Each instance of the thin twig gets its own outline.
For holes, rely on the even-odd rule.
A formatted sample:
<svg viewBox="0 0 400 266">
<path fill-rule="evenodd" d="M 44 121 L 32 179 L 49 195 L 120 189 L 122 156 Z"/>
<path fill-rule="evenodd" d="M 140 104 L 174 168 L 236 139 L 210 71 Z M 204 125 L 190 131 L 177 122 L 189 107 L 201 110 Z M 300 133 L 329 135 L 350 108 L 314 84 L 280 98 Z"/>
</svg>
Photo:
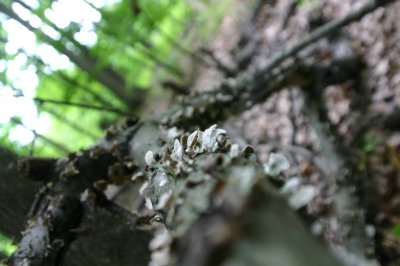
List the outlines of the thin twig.
<svg viewBox="0 0 400 266">
<path fill-rule="evenodd" d="M 45 112 L 47 112 L 53 116 L 57 119 L 64 124 L 68 126 L 72 129 L 92 139 L 93 140 L 95 140 L 99 137 L 92 132 L 91 132 L 84 127 L 73 121 L 72 121 L 61 114 L 52 109 L 47 108 L 43 108 Z"/>
<path fill-rule="evenodd" d="M 287 10 L 284 15 L 282 25 L 282 29 L 285 29 L 287 26 L 290 20 L 290 19 L 295 12 L 299 4 L 299 1 L 295 0 L 292 0 L 287 9 Z"/>
<path fill-rule="evenodd" d="M 329 22 L 316 29 L 303 39 L 301 40 L 291 47 L 274 56 L 270 61 L 255 74 L 256 76 L 260 75 L 264 75 L 269 72 L 273 69 L 278 66 L 284 61 L 289 58 L 297 54 L 309 45 L 349 24 L 360 19 L 365 15 L 391 1 L 383 0 L 371 0 L 360 8 L 359 9 L 349 13 L 343 17 Z"/>
<path fill-rule="evenodd" d="M 41 134 L 36 132 L 35 130 L 28 127 L 24 124 L 18 119 L 14 117 L 12 117 L 11 120 L 14 123 L 20 125 L 25 128 L 29 130 L 33 133 L 35 137 L 39 137 L 40 138 L 44 141 L 48 143 L 53 146 L 60 151 L 67 154 L 70 153 L 69 149 L 63 145 L 57 142 L 52 140 Z"/>
<path fill-rule="evenodd" d="M 73 106 L 78 108 L 82 108 L 91 109 L 99 111 L 105 111 L 114 113 L 127 116 L 131 116 L 132 114 L 113 108 L 99 106 L 95 106 L 88 104 L 73 102 L 58 100 L 50 99 L 46 99 L 38 97 L 33 97 L 32 100 L 39 103 L 48 103 L 62 105 Z"/>
<path fill-rule="evenodd" d="M 195 52 L 190 51 L 190 49 L 188 49 L 182 45 L 176 40 L 162 29 L 158 24 L 154 18 L 144 9 L 142 9 L 142 10 L 145 15 L 153 24 L 156 30 L 160 32 L 167 40 L 168 41 L 183 54 L 184 54 L 188 55 L 196 60 L 205 66 L 210 67 L 211 65 L 205 60 Z"/>
</svg>

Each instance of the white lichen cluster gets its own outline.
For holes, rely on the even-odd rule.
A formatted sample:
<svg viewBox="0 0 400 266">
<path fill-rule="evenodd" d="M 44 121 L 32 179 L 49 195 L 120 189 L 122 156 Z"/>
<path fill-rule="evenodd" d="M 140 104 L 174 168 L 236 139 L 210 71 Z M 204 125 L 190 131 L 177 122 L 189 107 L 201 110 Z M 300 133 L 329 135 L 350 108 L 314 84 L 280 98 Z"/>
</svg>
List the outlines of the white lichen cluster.
<svg viewBox="0 0 400 266">
<path fill-rule="evenodd" d="M 193 171 L 193 158 L 201 154 L 209 152 L 227 151 L 232 159 L 240 155 L 239 146 L 235 144 L 231 146 L 226 135 L 226 131 L 217 127 L 217 125 L 213 125 L 204 131 L 196 130 L 190 134 L 188 134 L 184 138 L 184 133 L 176 128 L 172 128 L 166 131 L 166 139 L 173 140 L 173 146 L 172 150 L 166 148 L 157 161 L 153 152 L 149 150 L 145 155 L 145 162 L 149 168 L 155 170 L 149 179 L 144 183 L 140 192 L 146 199 L 146 206 L 152 209 L 161 209 L 165 207 L 172 195 L 171 191 L 167 189 L 171 180 L 171 176 L 177 176 L 183 173 L 187 174 Z M 165 192 L 160 195 L 158 202 L 152 204 L 148 196 L 149 190 L 151 186 L 156 186 Z"/>
<path fill-rule="evenodd" d="M 154 156 L 152 151 L 148 151 L 145 156 L 145 161 L 148 166 L 152 166 L 155 162 Z"/>
<path fill-rule="evenodd" d="M 319 193 L 316 187 L 312 185 L 303 184 L 300 177 L 295 176 L 290 178 L 286 180 L 284 185 L 279 191 L 287 198 L 289 206 L 294 209 L 298 209 L 303 207 L 310 203 L 315 197 Z"/>
<path fill-rule="evenodd" d="M 186 135 L 186 138 L 182 138 L 183 133 L 175 128 L 172 128 L 167 131 L 167 139 L 173 139 L 173 150 L 166 150 L 162 155 L 160 160 L 156 162 L 152 151 L 148 151 L 145 156 L 145 161 L 148 166 L 152 167 L 157 164 L 157 170 L 160 170 L 160 167 L 164 168 L 167 172 L 176 175 L 182 172 L 186 172 L 191 170 L 190 166 L 193 162 L 194 157 L 200 154 L 208 152 L 217 152 L 222 150 L 227 151 L 232 158 L 239 156 L 240 154 L 239 146 L 236 144 L 230 144 L 226 135 L 226 131 L 217 127 L 217 125 L 213 125 L 204 131 L 196 130 L 190 134 Z"/>
<path fill-rule="evenodd" d="M 267 163 L 263 165 L 264 168 L 264 172 L 271 177 L 277 178 L 282 172 L 289 169 L 290 165 L 288 160 L 284 155 L 277 153 L 270 153 L 269 155 L 269 159 Z"/>
<path fill-rule="evenodd" d="M 155 154 L 151 151 L 148 151 L 145 156 L 145 160 L 148 170 L 148 179 L 143 185 L 140 192 L 146 200 L 146 206 L 156 213 L 169 213 L 163 218 L 166 225 L 168 225 L 168 220 L 173 218 L 176 214 L 174 206 L 182 206 L 183 201 L 187 200 L 183 194 L 188 183 L 202 182 L 212 178 L 208 175 L 203 173 L 195 163 L 199 161 L 203 161 L 207 158 L 216 158 L 214 157 L 204 157 L 199 160 L 195 157 L 210 153 L 223 153 L 228 156 L 223 156 L 227 162 L 233 160 L 238 157 L 243 153 L 237 144 L 231 144 L 226 134 L 226 131 L 217 127 L 217 125 L 213 125 L 203 131 L 199 130 L 189 133 L 182 132 L 174 128 L 165 131 L 165 136 L 168 141 L 163 150 L 162 154 Z M 150 249 L 152 253 L 150 265 L 156 266 L 167 265 L 171 260 L 169 247 L 174 235 L 181 234 L 176 231 L 172 232 L 165 229 L 155 231 L 155 236 L 150 244 Z M 191 202 L 190 217 L 196 217 L 196 213 L 202 211 L 208 207 L 200 204 L 200 202 Z M 187 224 L 191 224 L 186 220 L 181 222 Z M 181 182 L 179 186 L 175 182 Z M 179 228 L 185 228 L 182 224 Z M 180 178 L 180 176 L 185 176 L 185 178 Z M 174 181 L 175 185 L 171 185 Z"/>
<path fill-rule="evenodd" d="M 223 146 L 226 139 L 226 131 L 217 127 L 217 125 L 214 125 L 204 131 L 197 130 L 190 134 L 187 140 L 187 146 L 185 152 L 191 155 L 196 155 L 200 153 L 209 152 L 215 152 Z"/>
</svg>

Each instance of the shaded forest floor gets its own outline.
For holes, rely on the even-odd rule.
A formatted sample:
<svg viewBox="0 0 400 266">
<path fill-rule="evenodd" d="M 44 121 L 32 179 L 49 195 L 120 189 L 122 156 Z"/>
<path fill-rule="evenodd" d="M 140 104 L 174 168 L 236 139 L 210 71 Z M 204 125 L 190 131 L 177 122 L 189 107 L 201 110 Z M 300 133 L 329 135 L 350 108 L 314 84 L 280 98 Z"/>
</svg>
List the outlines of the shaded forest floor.
<svg viewBox="0 0 400 266">
<path fill-rule="evenodd" d="M 398 18 L 400 3 L 396 3 L 387 8 L 382 8 L 308 48 L 298 56 L 310 62 L 319 62 L 334 57 L 345 58 L 346 64 L 353 65 L 354 79 L 341 84 L 327 87 L 314 86 L 305 90 L 294 87 L 288 87 L 275 94 L 266 101 L 227 121 L 222 127 L 226 128 L 236 143 L 253 145 L 262 164 L 267 162 L 269 153 L 277 150 L 284 151 L 291 164 L 284 180 L 276 180 L 277 185 L 305 199 L 298 209 L 312 232 L 331 245 L 340 249 L 343 236 L 338 233 L 345 226 L 337 216 L 348 215 L 350 220 L 360 218 L 368 239 L 366 253 L 369 257 L 378 259 L 382 265 L 400 265 L 400 240 L 396 234 L 396 228 L 400 222 L 400 71 L 400 22 Z M 209 48 L 223 65 L 236 67 L 238 71 L 252 71 L 264 63 L 276 53 L 293 44 L 313 29 L 358 7 L 367 1 L 313 1 L 298 5 L 289 0 L 261 1 L 252 15 L 247 9 L 245 1 L 238 1 L 236 11 L 223 19 L 220 29 Z M 202 91 L 209 89 L 226 77 L 220 70 L 207 68 L 200 71 L 193 90 Z M 334 172 L 343 161 L 345 180 L 339 180 L 338 185 L 355 192 L 352 202 L 341 206 L 334 206 L 332 198 L 341 192 L 331 181 L 332 175 L 340 179 L 340 173 Z M 351 210 L 344 214 L 337 209 L 345 209 L 347 204 L 351 204 Z M 301 191 L 311 191 L 310 195 L 299 195 Z"/>
</svg>

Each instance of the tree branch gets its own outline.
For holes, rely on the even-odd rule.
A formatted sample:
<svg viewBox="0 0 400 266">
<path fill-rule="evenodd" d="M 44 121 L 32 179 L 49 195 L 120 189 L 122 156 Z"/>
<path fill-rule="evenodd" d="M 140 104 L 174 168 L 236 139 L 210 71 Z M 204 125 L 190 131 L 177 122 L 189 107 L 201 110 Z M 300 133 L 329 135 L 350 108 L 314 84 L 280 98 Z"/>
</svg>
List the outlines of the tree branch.
<svg viewBox="0 0 400 266">
<path fill-rule="evenodd" d="M 127 116 L 131 116 L 132 114 L 123 111 L 118 109 L 100 106 L 96 106 L 88 104 L 73 102 L 58 100 L 50 99 L 46 99 L 38 97 L 33 97 L 32 100 L 39 103 L 39 104 L 46 103 L 61 105 L 73 106 L 73 107 L 89 109 L 100 111 L 105 111 L 115 113 L 121 115 Z M 22 97 L 19 95 L 15 97 Z"/>
<path fill-rule="evenodd" d="M 38 137 L 44 141 L 51 145 L 58 150 L 63 153 L 67 154 L 70 152 L 69 149 L 62 144 L 50 139 L 47 137 L 43 135 L 28 127 L 24 124 L 18 119 L 14 117 L 10 120 L 14 123 L 20 125 L 29 130 L 36 136 L 34 137 Z"/>
<path fill-rule="evenodd" d="M 190 128 L 193 124 L 192 120 L 198 122 L 198 126 L 207 126 L 213 123 L 224 120 L 228 117 L 253 106 L 257 103 L 263 101 L 273 93 L 281 89 L 286 86 L 300 86 L 304 87 L 313 82 L 315 74 L 320 71 L 329 72 L 337 78 L 336 82 L 342 82 L 353 77 L 346 72 L 349 66 L 347 61 L 340 58 L 325 62 L 316 62 L 315 65 L 308 65 L 301 62 L 296 62 L 293 58 L 296 54 L 309 45 L 327 35 L 336 31 L 342 27 L 361 18 L 365 15 L 383 5 L 392 1 L 378 1 L 372 0 L 367 3 L 358 10 L 350 12 L 343 17 L 332 21 L 318 28 L 311 33 L 292 47 L 278 54 L 265 66 L 236 80 L 233 79 L 227 80 L 212 90 L 197 96 L 184 97 L 182 102 L 174 106 L 164 113 L 156 115 L 156 119 L 162 120 L 162 123 L 170 126 L 174 125 L 179 127 Z"/>
<path fill-rule="evenodd" d="M 362 17 L 387 3 L 392 2 L 387 0 L 371 0 L 364 5 L 360 8 L 352 12 L 350 12 L 341 18 L 332 21 L 327 23 L 316 29 L 304 38 L 291 47 L 274 56 L 267 64 L 258 71 L 255 75 L 263 75 L 270 72 L 273 69 L 281 64 L 287 59 L 297 54 L 302 50 L 311 44 L 326 36 L 335 32 L 341 28 L 353 22 L 360 20 Z"/>
</svg>

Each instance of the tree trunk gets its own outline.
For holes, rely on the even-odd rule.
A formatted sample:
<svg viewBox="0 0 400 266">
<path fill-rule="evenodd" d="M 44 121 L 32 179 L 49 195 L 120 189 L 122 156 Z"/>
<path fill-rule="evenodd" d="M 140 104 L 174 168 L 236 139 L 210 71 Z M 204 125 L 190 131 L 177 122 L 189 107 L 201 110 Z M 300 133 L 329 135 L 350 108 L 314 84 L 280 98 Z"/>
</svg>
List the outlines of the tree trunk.
<svg viewBox="0 0 400 266">
<path fill-rule="evenodd" d="M 39 187 L 38 185 L 30 180 L 23 179 L 17 170 L 17 156 L 13 154 L 4 148 L 0 147 L 0 232 L 11 238 L 19 239 L 21 237 L 20 233 L 24 228 L 27 214 Z"/>
</svg>

